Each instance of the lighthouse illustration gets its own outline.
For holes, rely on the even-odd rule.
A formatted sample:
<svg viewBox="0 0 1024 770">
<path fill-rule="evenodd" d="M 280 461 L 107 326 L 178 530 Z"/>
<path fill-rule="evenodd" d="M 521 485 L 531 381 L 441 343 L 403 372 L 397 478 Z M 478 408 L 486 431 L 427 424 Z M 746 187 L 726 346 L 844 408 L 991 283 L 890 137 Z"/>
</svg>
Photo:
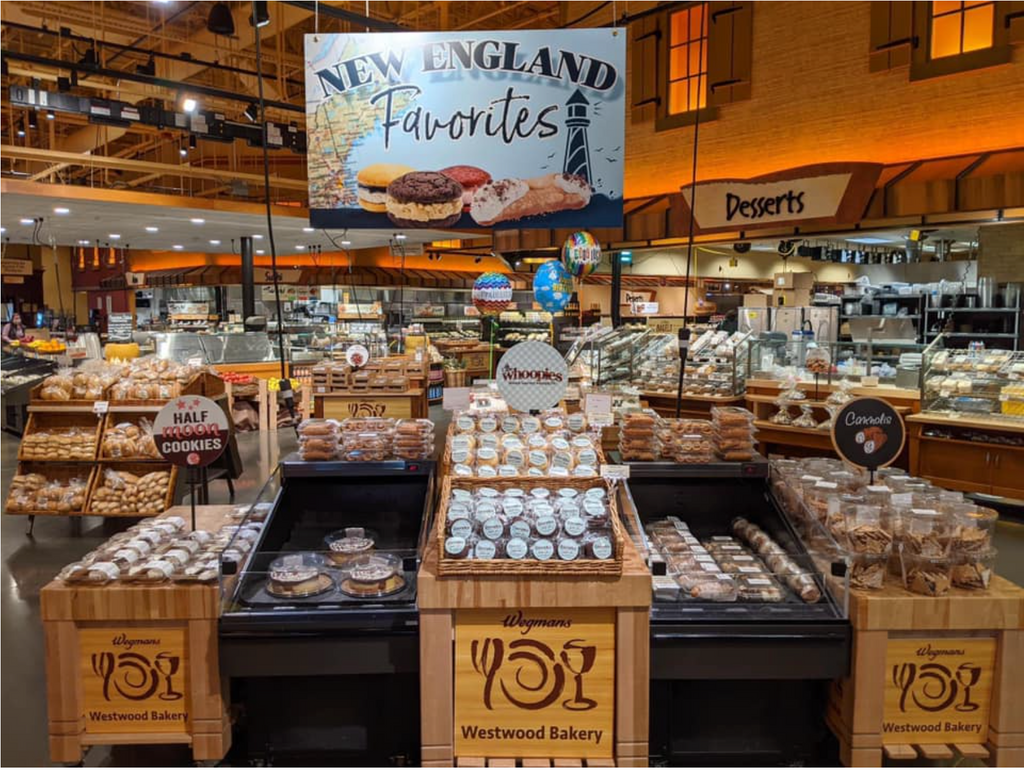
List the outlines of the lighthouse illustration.
<svg viewBox="0 0 1024 770">
<path fill-rule="evenodd" d="M 591 184 L 589 147 L 587 133 L 587 127 L 591 124 L 588 115 L 589 102 L 578 88 L 567 101 L 567 116 L 565 123 L 568 130 L 563 168 L 564 173 L 578 175 Z"/>
</svg>

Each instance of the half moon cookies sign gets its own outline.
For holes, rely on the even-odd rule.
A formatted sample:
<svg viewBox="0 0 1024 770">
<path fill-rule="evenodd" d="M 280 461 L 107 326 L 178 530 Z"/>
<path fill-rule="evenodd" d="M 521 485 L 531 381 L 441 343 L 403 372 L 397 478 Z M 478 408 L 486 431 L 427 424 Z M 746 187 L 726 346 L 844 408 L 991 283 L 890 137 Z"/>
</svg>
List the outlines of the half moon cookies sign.
<svg viewBox="0 0 1024 770">
<path fill-rule="evenodd" d="M 905 441 L 905 427 L 901 415 L 885 400 L 874 398 L 858 398 L 849 402 L 841 408 L 835 416 L 832 427 L 832 439 L 834 447 L 842 459 L 853 465 L 872 470 L 890 465 L 901 454 Z"/>
<path fill-rule="evenodd" d="M 229 424 L 224 411 L 211 399 L 200 396 L 182 396 L 168 402 L 160 411 L 154 420 L 154 438 L 158 451 L 170 463 L 184 467 L 203 467 L 211 464 L 226 450 L 229 434 Z"/>
</svg>

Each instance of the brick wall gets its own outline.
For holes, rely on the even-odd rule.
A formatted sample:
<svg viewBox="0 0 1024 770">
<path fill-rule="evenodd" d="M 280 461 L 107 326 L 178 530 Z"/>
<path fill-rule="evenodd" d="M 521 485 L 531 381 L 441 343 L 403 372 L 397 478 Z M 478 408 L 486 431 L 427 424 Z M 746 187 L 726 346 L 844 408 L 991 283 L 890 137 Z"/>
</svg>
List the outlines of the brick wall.
<svg viewBox="0 0 1024 770">
<path fill-rule="evenodd" d="M 868 73 L 869 2 L 756 2 L 753 13 L 752 99 L 721 107 L 718 120 L 701 125 L 698 178 L 745 177 L 812 163 L 853 160 L 893 162 L 1021 146 L 1020 115 L 1011 122 L 1008 105 L 1024 103 L 1024 46 L 1015 46 L 1011 64 L 911 83 L 907 68 L 876 74 Z M 626 116 L 626 197 L 634 197 L 674 190 L 690 178 L 691 127 L 655 133 L 652 121 L 637 125 Z M 627 105 L 631 103 L 627 77 Z"/>
<path fill-rule="evenodd" d="M 1024 224 L 1007 224 L 1003 225 L 993 225 L 980 228 L 979 243 L 978 276 L 993 276 L 999 283 L 1011 281 L 1024 283 Z"/>
</svg>

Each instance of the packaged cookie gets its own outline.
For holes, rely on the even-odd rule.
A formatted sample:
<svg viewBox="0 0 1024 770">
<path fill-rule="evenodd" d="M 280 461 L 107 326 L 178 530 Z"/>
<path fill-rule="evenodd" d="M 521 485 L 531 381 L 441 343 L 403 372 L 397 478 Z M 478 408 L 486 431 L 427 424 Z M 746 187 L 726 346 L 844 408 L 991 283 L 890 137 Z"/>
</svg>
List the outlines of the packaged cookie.
<svg viewBox="0 0 1024 770">
<path fill-rule="evenodd" d="M 951 580 L 954 587 L 970 590 L 980 590 L 987 589 L 994 573 L 994 567 L 996 555 L 996 549 L 990 548 L 984 551 L 965 553 L 954 555 L 951 573 Z"/>
<path fill-rule="evenodd" d="M 849 581 L 852 588 L 864 590 L 877 590 L 884 587 L 886 575 L 888 568 L 888 555 L 866 554 L 858 554 L 850 558 L 850 566 Z"/>
<path fill-rule="evenodd" d="M 904 551 L 901 557 L 904 588 L 912 593 L 933 597 L 942 596 L 948 593 L 951 583 L 952 562 L 947 556 L 935 557 L 916 555 Z"/>
</svg>

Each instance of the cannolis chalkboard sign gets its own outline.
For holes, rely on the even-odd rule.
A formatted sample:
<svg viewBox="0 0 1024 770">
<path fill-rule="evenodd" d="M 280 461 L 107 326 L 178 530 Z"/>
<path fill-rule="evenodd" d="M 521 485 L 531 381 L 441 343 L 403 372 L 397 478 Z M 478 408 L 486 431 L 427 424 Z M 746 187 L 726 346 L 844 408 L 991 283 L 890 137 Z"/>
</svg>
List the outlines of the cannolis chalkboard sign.
<svg viewBox="0 0 1024 770">
<path fill-rule="evenodd" d="M 622 223 L 625 94 L 625 33 L 616 29 L 477 32 L 322 34 L 305 36 L 309 198 L 311 226 L 325 228 L 566 228 L 619 227 Z"/>
<path fill-rule="evenodd" d="M 885 400 L 874 398 L 858 398 L 847 403 L 836 413 L 832 426 L 832 439 L 834 447 L 842 459 L 853 465 L 872 470 L 890 465 L 899 455 L 903 448 L 905 440 L 905 427 L 901 415 Z"/>
</svg>

